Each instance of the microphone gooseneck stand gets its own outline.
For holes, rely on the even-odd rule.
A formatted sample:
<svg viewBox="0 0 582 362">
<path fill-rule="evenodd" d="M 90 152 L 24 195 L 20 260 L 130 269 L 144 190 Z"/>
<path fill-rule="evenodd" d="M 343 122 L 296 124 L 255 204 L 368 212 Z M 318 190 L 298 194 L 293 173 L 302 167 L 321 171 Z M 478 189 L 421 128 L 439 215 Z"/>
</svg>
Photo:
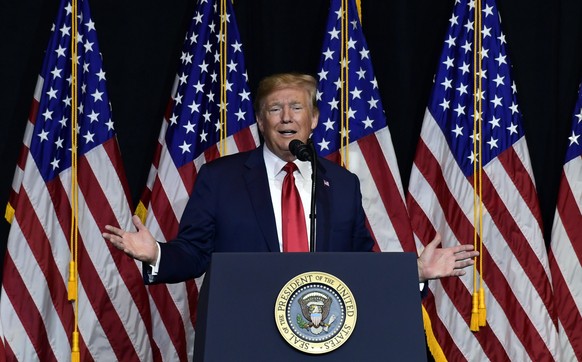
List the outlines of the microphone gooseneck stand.
<svg viewBox="0 0 582 362">
<path fill-rule="evenodd" d="M 289 149 L 292 154 L 296 156 L 298 160 L 311 162 L 312 174 L 311 201 L 309 217 L 310 221 L 309 250 L 311 252 L 315 252 L 316 246 L 316 196 L 317 164 L 318 166 L 317 156 L 313 142 L 309 137 L 306 144 L 297 139 L 290 141 L 289 145 Z"/>
<path fill-rule="evenodd" d="M 307 142 L 307 143 L 311 152 L 311 156 L 312 180 L 311 195 L 310 216 L 309 214 L 310 222 L 310 252 L 315 252 L 316 242 L 315 243 L 316 233 L 316 193 L 317 171 L 317 155 L 312 141 L 310 137 Z"/>
</svg>

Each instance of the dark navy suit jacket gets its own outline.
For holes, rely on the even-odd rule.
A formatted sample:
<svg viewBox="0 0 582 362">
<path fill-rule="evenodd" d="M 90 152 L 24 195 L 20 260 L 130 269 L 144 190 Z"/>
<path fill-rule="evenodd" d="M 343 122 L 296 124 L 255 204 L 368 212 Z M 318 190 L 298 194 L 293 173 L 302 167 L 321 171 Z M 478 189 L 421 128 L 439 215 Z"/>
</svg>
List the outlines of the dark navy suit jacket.
<svg viewBox="0 0 582 362">
<path fill-rule="evenodd" d="M 213 252 L 280 252 L 279 244 L 262 146 L 254 150 L 220 158 L 201 167 L 191 196 L 181 219 L 178 236 L 169 242 L 160 244 L 161 252 L 160 266 L 156 278 L 149 280 L 147 268 L 144 264 L 144 279 L 146 283 L 173 283 L 200 276 L 205 272 Z M 365 225 L 365 216 L 361 200 L 360 184 L 357 176 L 329 160 L 319 158 L 316 200 L 316 251 L 371 251 L 374 243 Z"/>
</svg>

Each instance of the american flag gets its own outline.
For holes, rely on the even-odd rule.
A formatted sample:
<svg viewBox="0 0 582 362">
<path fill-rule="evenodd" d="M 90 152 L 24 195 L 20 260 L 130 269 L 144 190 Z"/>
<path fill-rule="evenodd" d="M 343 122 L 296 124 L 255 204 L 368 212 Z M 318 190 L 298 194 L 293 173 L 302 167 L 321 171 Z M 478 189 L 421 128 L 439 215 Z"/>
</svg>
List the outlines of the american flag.
<svg viewBox="0 0 582 362">
<path fill-rule="evenodd" d="M 137 211 L 156 239 L 162 242 L 169 241 L 177 235 L 179 221 L 189 198 L 199 168 L 205 163 L 223 155 L 256 148 L 259 141 L 250 95 L 241 44 L 231 1 L 224 1 L 225 7 L 220 6 L 219 0 L 201 0 L 197 6 L 185 39 L 180 59 L 181 64 L 176 76 L 171 96 L 162 125 L 146 188 Z M 164 352 L 164 358 L 170 360 L 192 360 L 195 315 L 198 291 L 196 282 L 190 281 L 185 283 L 149 286 L 153 303 L 152 309 L 157 310 L 162 317 L 159 322 L 153 322 L 163 327 L 154 329 L 155 340 L 168 348 Z"/>
<path fill-rule="evenodd" d="M 321 62 L 318 75 L 319 83 L 317 95 L 320 114 L 318 125 L 313 134 L 313 142 L 319 154 L 343 164 L 360 178 L 363 203 L 370 229 L 376 241 L 376 249 L 384 251 L 416 251 L 411 227 L 406 209 L 401 181 L 395 154 L 371 61 L 371 55 L 366 43 L 354 1 L 344 1 L 348 6 L 342 6 L 342 0 L 332 0 L 322 50 Z M 342 69 L 347 70 L 347 76 L 341 76 Z M 348 120 L 342 122 L 342 111 Z"/>
<path fill-rule="evenodd" d="M 128 191 L 111 115 L 111 111 L 106 89 L 106 73 L 103 67 L 94 23 L 91 18 L 88 0 L 78 1 L 77 14 L 68 0 L 62 0 L 59 9 L 35 91 L 7 211 L 11 224 L 4 267 L 0 307 L 0 317 L 7 360 L 34 361 L 65 361 L 71 359 L 72 337 L 76 315 L 80 337 L 80 360 L 119 360 L 130 361 L 159 359 L 159 352 L 152 339 L 152 327 L 147 290 L 143 285 L 140 267 L 131 259 L 110 245 L 100 234 L 107 223 L 129 229 L 131 225 L 131 207 L 128 202 Z M 71 227 L 72 199 L 72 109 L 71 44 L 73 15 L 78 18 L 77 45 L 77 85 L 78 155 L 77 168 L 78 194 L 78 308 L 68 300 L 67 287 L 69 272 Z"/>
<path fill-rule="evenodd" d="M 551 239 L 550 263 L 554 290 L 554 295 L 559 325 L 561 360 L 566 361 L 582 360 L 582 232 L 582 186 L 581 181 L 582 161 L 582 101 L 582 85 L 574 111 L 571 133 L 568 138 L 569 143 L 563 168 Z"/>
<path fill-rule="evenodd" d="M 542 224 L 530 161 L 514 84 L 511 78 L 506 39 L 501 29 L 500 18 L 494 0 L 482 1 L 481 9 L 482 31 L 482 93 L 482 133 L 476 136 L 482 143 L 481 155 L 473 153 L 473 71 L 473 59 L 476 1 L 456 0 L 434 81 L 433 89 L 425 114 L 410 181 L 407 203 L 416 236 L 425 246 L 436 230 L 443 236 L 444 246 L 474 243 L 474 179 L 479 177 L 473 172 L 474 160 L 482 159 L 483 245 L 482 261 L 487 317 L 487 324 L 474 333 L 469 328 L 472 309 L 473 275 L 470 269 L 465 277 L 429 282 L 430 292 L 423 302 L 430 316 L 435 340 L 429 330 L 429 346 L 436 359 L 481 361 L 485 360 L 500 361 L 553 360 L 557 358 L 557 336 L 548 259 L 542 234 Z"/>
</svg>

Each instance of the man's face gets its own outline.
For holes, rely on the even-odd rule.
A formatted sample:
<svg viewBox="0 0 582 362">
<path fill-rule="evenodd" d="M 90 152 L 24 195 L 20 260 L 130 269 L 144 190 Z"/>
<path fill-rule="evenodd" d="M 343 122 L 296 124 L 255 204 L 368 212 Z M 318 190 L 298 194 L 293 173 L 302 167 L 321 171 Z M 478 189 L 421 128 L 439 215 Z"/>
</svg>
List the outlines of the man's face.
<svg viewBox="0 0 582 362">
<path fill-rule="evenodd" d="M 265 145 L 276 155 L 280 158 L 286 161 L 291 161 L 296 158 L 290 152 L 288 146 L 291 140 L 296 139 L 306 142 L 310 135 L 312 130 L 316 127 L 318 115 L 312 112 L 311 102 L 308 98 L 308 93 L 304 89 L 296 87 L 287 87 L 275 91 L 266 97 L 263 108 L 257 116 L 257 120 L 259 128 L 265 140 Z"/>
</svg>

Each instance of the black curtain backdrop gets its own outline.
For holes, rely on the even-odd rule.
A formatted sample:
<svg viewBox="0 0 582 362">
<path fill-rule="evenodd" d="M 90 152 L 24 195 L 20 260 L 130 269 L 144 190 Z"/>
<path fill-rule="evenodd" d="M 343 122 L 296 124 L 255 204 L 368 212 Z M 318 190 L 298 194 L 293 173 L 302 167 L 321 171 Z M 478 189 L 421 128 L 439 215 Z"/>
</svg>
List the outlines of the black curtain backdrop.
<svg viewBox="0 0 582 362">
<path fill-rule="evenodd" d="M 146 181 L 163 116 L 179 61 L 181 45 L 195 7 L 195 0 L 154 1 L 150 0 L 91 0 L 91 8 L 103 57 L 113 115 L 133 201 L 136 205 Z M 497 0 L 506 37 L 532 162 L 541 206 L 545 235 L 548 242 L 552 223 L 560 175 L 579 83 L 582 75 L 582 0 Z M 406 189 L 434 73 L 454 0 L 362 0 L 362 20 L 388 120 L 403 182 Z M 7 203 L 16 162 L 33 94 L 59 1 L 29 0 L 14 1 L 0 0 L 0 161 L 0 203 L 2 210 Z M 251 89 L 255 90 L 259 79 L 274 72 L 295 71 L 316 74 L 329 3 L 323 0 L 235 0 L 234 7 L 243 44 Z M 0 253 L 4 252 L 10 224 L 2 220 L 0 224 Z"/>
</svg>

